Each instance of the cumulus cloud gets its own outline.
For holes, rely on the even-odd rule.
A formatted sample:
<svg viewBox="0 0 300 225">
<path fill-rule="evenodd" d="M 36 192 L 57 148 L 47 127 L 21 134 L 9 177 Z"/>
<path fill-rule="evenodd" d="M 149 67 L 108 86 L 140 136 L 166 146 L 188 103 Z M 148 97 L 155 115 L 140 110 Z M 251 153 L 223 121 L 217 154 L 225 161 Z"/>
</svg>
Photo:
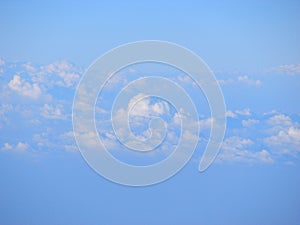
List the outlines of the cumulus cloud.
<svg viewBox="0 0 300 225">
<path fill-rule="evenodd" d="M 59 61 L 54 63 L 53 63 L 43 66 L 36 66 L 29 62 L 24 64 L 22 64 L 22 72 L 24 72 L 24 68 L 26 74 L 30 75 L 32 82 L 37 83 L 41 85 L 42 84 L 47 87 L 58 86 L 67 88 L 72 87 L 76 84 L 77 84 L 80 78 L 81 73 L 82 75 L 82 70 L 76 67 L 72 64 L 66 61 Z"/>
<path fill-rule="evenodd" d="M 245 127 L 250 127 L 251 126 L 259 123 L 259 120 L 253 119 L 249 119 L 247 120 L 242 120 L 242 125 Z"/>
<path fill-rule="evenodd" d="M 140 93 L 132 98 L 129 102 L 127 109 L 127 113 L 128 112 L 133 116 L 139 116 L 144 117 L 157 116 L 165 114 L 165 113 L 169 113 L 169 105 L 164 101 L 158 101 L 154 103 L 151 103 L 150 98 L 146 97 L 143 93 Z"/>
<path fill-rule="evenodd" d="M 229 110 L 226 112 L 226 117 L 234 118 L 238 117 L 237 116 L 233 111 Z"/>
<path fill-rule="evenodd" d="M 300 152 L 300 133 L 299 124 L 295 122 L 293 122 L 289 116 L 281 114 L 279 114 L 270 118 L 267 122 L 267 123 L 271 125 L 271 128 L 267 131 L 272 134 L 271 135 L 265 138 L 264 141 L 267 145 L 271 147 L 271 148 L 274 153 L 283 154 L 288 154 L 296 156 L 296 152 Z"/>
<path fill-rule="evenodd" d="M 274 135 L 281 131 L 286 130 L 291 127 L 299 127 L 299 124 L 295 122 L 293 122 L 291 118 L 287 115 L 283 114 L 275 114 L 275 115 L 271 117 L 266 120 L 266 125 L 267 123 L 268 127 L 266 130 L 266 133 L 270 135 Z"/>
<path fill-rule="evenodd" d="M 246 109 L 237 110 L 231 111 L 233 110 L 229 110 L 226 112 L 226 116 L 231 118 L 235 118 L 239 115 L 244 116 L 251 116 L 251 112 L 249 108 L 244 108 Z"/>
<path fill-rule="evenodd" d="M 18 143 L 14 145 L 15 144 L 4 143 L 3 147 L 0 149 L 3 151 L 10 151 L 19 152 L 23 152 L 27 150 L 29 146 L 27 143 L 19 142 Z"/>
<path fill-rule="evenodd" d="M 289 116 L 282 114 L 278 114 L 273 116 L 269 119 L 268 119 L 267 123 L 271 125 L 277 127 L 275 126 L 284 127 L 288 127 L 293 125 L 291 118 Z"/>
<path fill-rule="evenodd" d="M 31 72 L 35 72 L 37 69 L 33 66 L 31 62 L 27 62 L 29 63 L 26 63 L 22 65 L 25 69 L 26 71 Z"/>
<path fill-rule="evenodd" d="M 48 65 L 44 67 L 42 67 L 42 71 L 45 73 L 50 74 L 55 74 L 59 76 L 59 77 L 63 79 L 58 81 L 55 83 L 60 86 L 69 87 L 73 85 L 78 82 L 80 78 L 78 69 L 71 64 L 66 61 L 60 61 Z"/>
<path fill-rule="evenodd" d="M 249 108 L 244 108 L 246 109 L 239 110 L 235 110 L 235 113 L 243 116 L 251 116 L 251 112 Z"/>
<path fill-rule="evenodd" d="M 158 100 L 154 101 L 142 93 L 140 93 L 131 98 L 128 104 L 125 108 L 119 108 L 114 115 L 113 119 L 116 126 L 115 132 L 122 142 L 129 146 L 134 146 L 134 148 L 147 148 L 146 144 L 147 145 L 151 146 L 161 142 L 164 137 L 164 128 L 166 128 L 165 122 L 150 124 L 155 126 L 156 129 L 150 130 L 149 126 L 152 118 L 156 118 L 169 113 L 169 105 L 164 101 Z M 128 130 L 128 124 L 130 124 L 131 130 Z M 108 139 L 111 137 L 107 137 Z"/>
<path fill-rule="evenodd" d="M 25 151 L 30 147 L 34 149 L 62 149 L 72 152 L 76 151 L 76 145 L 72 136 L 71 129 L 70 113 L 64 103 L 71 103 L 72 90 L 68 87 L 72 87 L 77 83 L 80 76 L 80 70 L 66 61 L 62 61 L 43 66 L 36 66 L 32 63 L 23 63 L 20 68 L 18 63 L 9 64 L 7 61 L 3 67 L 9 76 L 2 80 L 2 86 L 6 92 L 0 96 L 0 128 L 4 133 L 15 120 L 15 118 L 26 118 L 24 125 L 33 138 L 21 141 L 16 140 L 12 143 L 7 143 L 0 145 L 0 151 Z M 297 157 L 300 151 L 299 146 L 300 127 L 294 120 L 298 115 L 289 116 L 285 114 L 281 114 L 276 111 L 260 115 L 253 113 L 247 107 L 234 110 L 228 110 L 225 116 L 236 119 L 228 121 L 228 132 L 229 138 L 225 138 L 219 160 L 234 162 L 256 162 L 269 163 L 290 157 Z M 162 139 L 164 132 L 157 132 L 156 127 L 149 129 L 149 122 L 152 118 L 161 117 L 166 125 L 167 134 L 162 148 L 171 149 L 178 143 L 181 134 L 183 140 L 195 140 L 199 138 L 206 140 L 209 135 L 210 127 L 214 121 L 210 118 L 199 117 L 187 120 L 188 116 L 182 108 L 177 112 L 166 102 L 159 99 L 145 98 L 145 94 L 141 93 L 133 97 L 130 102 L 122 107 L 118 113 L 118 117 L 128 121 L 127 114 L 129 113 L 130 127 L 133 134 L 140 140 L 145 140 L 152 135 L 154 141 Z M 110 111 L 96 106 L 96 113 L 105 114 L 102 118 L 105 124 L 98 130 L 106 146 L 110 149 L 119 149 L 120 144 L 111 127 L 107 128 L 111 124 Z M 30 106 L 18 106 L 18 102 L 7 103 L 6 98 L 14 92 L 26 97 L 39 100 L 34 102 L 30 101 Z M 260 82 L 247 76 L 237 76 L 233 79 L 228 79 L 225 83 L 242 83 L 258 86 Z M 115 87 L 128 82 L 124 73 L 119 75 L 108 82 L 108 87 Z M 191 127 L 195 125 L 200 125 L 200 133 L 196 135 L 188 130 L 180 133 L 181 119 L 185 119 L 185 127 Z M 185 77 L 173 77 L 179 82 L 192 84 L 192 80 Z M 86 133 L 87 145 L 94 146 L 92 134 Z M 119 131 L 120 136 L 126 139 L 128 135 L 128 130 Z M 43 98 L 48 92 L 54 95 L 50 99 Z M 49 120 L 60 119 L 59 123 Z M 85 96 L 89 96 L 89 90 L 86 90 Z M 145 79 L 141 84 L 147 86 Z M 66 96 L 63 101 L 59 97 Z M 144 92 L 142 87 L 139 92 Z M 128 71 L 132 74 L 136 71 Z"/>
<path fill-rule="evenodd" d="M 213 118 L 208 118 L 200 120 L 199 119 L 198 123 L 200 127 L 201 132 L 202 130 L 206 130 L 211 129 L 212 125 L 214 121 Z"/>
<path fill-rule="evenodd" d="M 63 107 L 61 104 L 54 106 L 48 104 L 44 104 L 44 105 L 41 109 L 41 114 L 44 118 L 51 119 L 65 119 L 66 117 L 63 113 L 62 111 Z"/>
<path fill-rule="evenodd" d="M 14 91 L 18 92 L 20 95 L 34 99 L 38 99 L 41 95 L 41 90 L 38 84 L 36 83 L 30 84 L 32 83 L 27 82 L 24 80 L 18 75 L 14 75 L 13 79 L 8 83 L 9 88 Z"/>
<path fill-rule="evenodd" d="M 237 136 L 233 136 L 224 140 L 223 144 L 222 145 L 221 151 L 217 158 L 217 161 L 226 162 L 234 162 L 255 163 L 259 162 L 262 163 L 273 163 L 274 161 L 271 155 L 267 150 L 263 149 L 259 151 L 253 151 L 249 150 L 251 146 L 253 146 L 254 142 L 250 139 L 242 138 Z"/>
<path fill-rule="evenodd" d="M 238 117 L 239 113 L 241 115 L 251 116 L 250 110 L 246 109 L 227 112 L 228 116 L 233 117 L 241 121 L 241 124 L 244 129 L 240 130 L 238 126 L 236 130 L 229 130 L 229 132 L 236 136 L 224 140 L 222 157 L 223 161 L 230 161 L 230 158 L 234 158 L 247 161 L 254 161 L 254 157 L 261 157 L 260 161 L 270 162 L 274 159 L 283 159 L 287 157 L 298 157 L 300 150 L 300 127 L 299 123 L 293 120 L 290 116 L 273 111 L 270 113 L 263 113 L 261 117 L 249 118 L 247 119 Z M 252 143 L 247 139 L 236 137 L 240 134 L 251 136 Z M 259 128 L 253 134 L 253 129 L 247 129 L 251 127 Z M 241 158 L 243 155 L 248 159 Z M 295 119 L 298 117 L 294 115 Z M 261 151 L 257 148 L 263 149 Z"/>
</svg>

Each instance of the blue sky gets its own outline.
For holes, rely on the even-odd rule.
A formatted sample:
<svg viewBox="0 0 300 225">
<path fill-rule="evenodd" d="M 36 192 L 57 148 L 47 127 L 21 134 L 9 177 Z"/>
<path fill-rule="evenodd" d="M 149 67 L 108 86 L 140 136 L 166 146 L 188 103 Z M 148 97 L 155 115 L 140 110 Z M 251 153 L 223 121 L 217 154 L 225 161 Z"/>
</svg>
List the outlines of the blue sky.
<svg viewBox="0 0 300 225">
<path fill-rule="evenodd" d="M 208 225 L 217 224 L 270 224 L 275 225 L 300 224 L 300 161 L 300 109 L 299 105 L 300 73 L 300 5 L 298 1 L 208 1 L 161 2 L 157 1 L 124 2 L 118 1 L 88 1 L 75 3 L 55 1 L 44 3 L 37 1 L 1 1 L 0 6 L 0 158 L 0 223 L 5 225 L 16 224 L 200 224 Z M 86 68 L 98 57 L 118 45 L 145 39 L 154 39 L 174 42 L 190 49 L 201 57 L 214 72 L 223 92 L 227 109 L 227 129 L 221 150 L 213 165 L 203 173 L 198 173 L 198 164 L 208 140 L 211 122 L 208 105 L 203 94 L 184 73 L 169 67 L 155 64 L 137 65 L 119 71 L 112 79 L 99 97 L 96 107 L 97 130 L 114 156 L 127 162 L 145 165 L 161 160 L 172 151 L 179 139 L 175 108 L 160 99 L 144 99 L 133 108 L 131 125 L 135 134 L 147 135 L 146 124 L 152 116 L 161 116 L 169 124 L 170 132 L 165 144 L 160 146 L 156 154 L 144 156 L 131 152 L 126 152 L 117 140 L 108 121 L 112 102 L 119 90 L 133 80 L 141 77 L 153 75 L 169 78 L 184 88 L 196 105 L 199 115 L 200 132 L 198 136 L 199 144 L 192 159 L 181 171 L 169 180 L 152 186 L 135 188 L 115 184 L 96 174 L 83 159 L 76 145 L 72 131 L 72 103 L 76 88 Z"/>
</svg>

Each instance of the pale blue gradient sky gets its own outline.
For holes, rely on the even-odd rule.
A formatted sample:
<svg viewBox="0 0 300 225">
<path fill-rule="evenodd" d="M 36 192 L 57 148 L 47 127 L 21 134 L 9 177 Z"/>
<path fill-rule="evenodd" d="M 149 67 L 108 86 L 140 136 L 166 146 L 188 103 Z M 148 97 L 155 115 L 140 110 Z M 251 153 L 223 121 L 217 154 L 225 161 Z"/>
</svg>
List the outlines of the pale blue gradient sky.
<svg viewBox="0 0 300 225">
<path fill-rule="evenodd" d="M 129 224 L 134 225 L 147 224 L 164 225 L 168 224 L 209 225 L 251 225 L 264 224 L 275 225 L 300 225 L 300 106 L 298 102 L 300 86 L 300 1 L 109 1 L 47 1 L 5 1 L 0 2 L 0 60 L 0 224 L 6 225 L 27 224 L 60 225 Z M 97 175 L 86 163 L 78 152 L 72 135 L 71 108 L 76 85 L 84 69 L 96 58 L 118 45 L 144 39 L 158 39 L 177 43 L 194 51 L 215 71 L 222 88 L 228 111 L 228 127 L 224 144 L 217 161 L 203 173 L 198 173 L 198 164 L 205 142 L 200 144 L 193 159 L 174 177 L 160 184 L 141 188 L 127 187 L 112 183 Z M 201 92 L 194 90 L 192 84 L 182 81 L 182 86 L 186 88 L 194 99 L 200 99 Z M 112 93 L 123 85 L 122 80 L 112 89 L 107 91 L 106 101 L 111 102 Z M 137 77 L 153 72 L 146 69 L 137 72 Z M 208 120 L 205 114 L 200 120 L 204 128 Z M 166 75 L 179 82 L 178 74 L 168 74 Z M 202 105 L 196 105 L 204 115 L 207 111 Z M 207 130 L 199 136 L 207 139 Z"/>
<path fill-rule="evenodd" d="M 0 24 L 1 24 L 0 49 L 2 55 L 10 59 L 31 60 L 40 63 L 51 62 L 59 59 L 68 59 L 78 64 L 86 66 L 101 53 L 121 44 L 128 42 L 146 39 L 160 39 L 178 43 L 191 49 L 201 56 L 214 69 L 226 69 L 253 70 L 262 69 L 281 64 L 291 64 L 298 63 L 300 52 L 298 41 L 300 37 L 299 23 L 300 17 L 299 13 L 300 5 L 298 1 L 207 1 L 174 1 L 170 2 L 152 1 L 88 1 L 83 2 L 53 1 L 49 2 L 31 1 L 3 1 L 1 5 Z"/>
</svg>

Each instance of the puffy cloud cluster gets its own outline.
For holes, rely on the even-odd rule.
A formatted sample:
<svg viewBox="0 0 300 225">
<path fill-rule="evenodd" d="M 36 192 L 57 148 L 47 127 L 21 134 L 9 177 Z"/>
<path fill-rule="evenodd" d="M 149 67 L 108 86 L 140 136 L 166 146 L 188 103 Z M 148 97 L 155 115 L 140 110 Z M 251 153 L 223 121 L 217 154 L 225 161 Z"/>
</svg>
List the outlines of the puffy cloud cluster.
<svg viewBox="0 0 300 225">
<path fill-rule="evenodd" d="M 8 83 L 9 88 L 14 91 L 18 92 L 20 95 L 34 99 L 38 99 L 41 95 L 41 90 L 38 84 L 36 83 L 30 84 L 32 83 L 27 82 L 24 80 L 18 75 L 14 75 L 13 79 Z"/>
<path fill-rule="evenodd" d="M 164 101 L 159 101 L 152 104 L 151 105 L 150 98 L 146 97 L 143 93 L 140 93 L 132 98 L 129 103 L 127 108 L 127 112 L 131 114 L 129 115 L 136 116 L 146 117 L 149 116 L 157 116 L 162 115 L 166 113 L 169 113 L 169 105 Z"/>
<path fill-rule="evenodd" d="M 79 81 L 80 77 L 80 73 L 81 71 L 71 64 L 66 61 L 58 61 L 60 62 L 53 63 L 46 66 L 40 68 L 40 72 L 41 74 L 56 75 L 60 77 L 61 79 L 58 80 L 54 83 L 59 86 L 68 87 L 72 86 Z"/>
<path fill-rule="evenodd" d="M 242 138 L 237 136 L 233 136 L 224 140 L 222 147 L 222 149 L 218 157 L 218 160 L 222 162 L 240 162 L 253 163 L 257 162 L 266 163 L 273 163 L 274 161 L 271 155 L 268 151 L 264 149 L 257 151 L 250 150 L 254 143 L 251 139 Z"/>
<path fill-rule="evenodd" d="M 72 130 L 71 109 L 74 92 L 74 87 L 80 79 L 81 70 L 66 61 L 57 62 L 44 66 L 37 66 L 31 63 L 7 62 L 1 61 L 0 69 L 5 73 L 1 75 L 0 86 L 0 130 L 1 134 L 0 141 L 0 149 L 4 152 L 26 152 L 30 148 L 30 154 L 35 154 L 35 152 L 44 152 L 48 150 L 69 150 L 74 149 L 75 143 L 74 138 L 61 138 L 63 133 Z M 21 138 L 22 142 L 17 141 Z"/>
<path fill-rule="evenodd" d="M 251 116 L 251 112 L 249 108 L 243 108 L 245 109 L 237 110 L 233 110 L 235 111 L 229 110 L 227 111 L 226 114 L 227 117 L 235 118 L 239 115 L 244 116 Z"/>
<path fill-rule="evenodd" d="M 269 130 L 268 130 L 271 135 L 271 136 L 265 138 L 264 141 L 272 150 L 274 153 L 281 154 L 288 154 L 296 156 L 300 151 L 300 127 L 298 123 L 292 121 L 292 119 L 288 116 L 281 114 L 279 114 L 272 117 L 268 120 L 268 122 L 271 126 Z"/>
<path fill-rule="evenodd" d="M 272 112 L 264 113 L 261 115 L 252 115 L 249 109 L 242 110 L 231 110 L 227 111 L 227 117 L 233 118 L 229 120 L 228 129 L 228 137 L 224 140 L 220 154 L 218 158 L 221 161 L 236 161 L 254 163 L 252 162 L 269 163 L 279 161 L 292 160 L 296 158 L 300 151 L 300 127 L 298 122 L 294 120 L 298 118 L 300 117 L 294 115 L 293 120 L 289 115 L 280 113 L 273 110 Z M 234 123 L 235 127 L 231 124 Z"/>
<path fill-rule="evenodd" d="M 3 151 L 10 151 L 19 152 L 23 152 L 27 150 L 29 146 L 27 143 L 19 142 L 18 143 L 14 145 L 15 144 L 4 143 L 4 144 L 1 149 Z"/>
<path fill-rule="evenodd" d="M 0 65 L 5 73 L 4 79 L 1 80 L 0 131 L 8 135 L 0 137 L 0 149 L 4 152 L 12 151 L 23 152 L 29 149 L 39 150 L 50 149 L 59 149 L 71 152 L 78 152 L 72 131 L 71 111 L 75 85 L 79 81 L 81 70 L 66 61 L 58 62 L 43 66 L 36 66 L 31 63 L 11 64 L 2 60 Z M 221 151 L 218 157 L 218 162 L 264 163 L 268 164 L 279 161 L 288 157 L 296 158 L 300 151 L 300 125 L 294 120 L 300 117 L 292 116 L 274 111 L 260 115 L 253 112 L 247 107 L 233 110 L 228 110 L 226 114 L 228 118 L 227 135 L 223 142 Z M 117 110 L 114 119 L 118 121 L 125 121 L 117 132 L 124 139 L 128 138 L 128 130 L 122 128 L 128 125 L 128 117 L 132 133 L 140 140 L 147 140 L 151 136 L 155 143 L 162 139 L 166 142 L 161 146 L 167 153 L 171 151 L 181 138 L 185 140 L 199 140 L 207 144 L 209 137 L 209 132 L 213 122 L 212 118 L 201 116 L 196 119 L 189 119 L 183 108 L 176 112 L 169 103 L 160 99 L 152 99 L 141 93 L 132 97 L 130 101 Z M 105 145 L 112 149 L 120 149 L 120 141 L 111 127 L 107 126 L 109 122 L 111 126 L 110 110 L 105 107 L 96 105 L 96 114 L 100 114 L 105 120 L 95 122 L 102 125 L 98 131 Z M 109 81 L 105 91 L 109 94 L 121 85 L 126 85 L 130 80 L 123 73 Z M 224 83 L 243 83 L 256 86 L 260 85 L 260 81 L 244 76 L 239 76 L 232 80 L 228 80 Z M 161 117 L 164 121 L 161 125 L 168 129 L 166 134 L 160 130 L 150 129 L 151 119 Z M 186 127 L 191 127 L 197 124 L 201 128 L 198 135 L 188 130 L 181 132 L 180 127 L 184 119 Z M 194 87 L 193 81 L 187 77 L 174 77 L 180 82 Z M 20 133 L 17 128 L 19 124 L 27 133 L 29 138 L 22 138 L 22 142 L 19 141 Z M 94 145 L 92 135 L 87 132 L 88 145 Z M 19 133 L 19 137 L 8 141 L 9 134 Z M 297 67 L 287 67 L 293 71 L 296 71 Z M 113 98 L 107 97 L 106 101 L 111 102 Z M 85 96 L 89 97 L 89 90 L 86 91 Z M 87 108 L 84 104 L 79 107 Z M 133 70 L 129 73 L 137 74 Z M 24 102 L 24 98 L 31 99 Z M 146 82 L 141 84 L 148 86 Z M 141 143 L 137 141 L 137 146 Z"/>
<path fill-rule="evenodd" d="M 63 106 L 60 104 L 56 106 L 52 106 L 48 104 L 44 104 L 44 105 L 41 109 L 41 115 L 46 118 L 49 119 L 65 119 L 66 117 L 66 115 L 64 115 L 62 110 Z"/>
</svg>

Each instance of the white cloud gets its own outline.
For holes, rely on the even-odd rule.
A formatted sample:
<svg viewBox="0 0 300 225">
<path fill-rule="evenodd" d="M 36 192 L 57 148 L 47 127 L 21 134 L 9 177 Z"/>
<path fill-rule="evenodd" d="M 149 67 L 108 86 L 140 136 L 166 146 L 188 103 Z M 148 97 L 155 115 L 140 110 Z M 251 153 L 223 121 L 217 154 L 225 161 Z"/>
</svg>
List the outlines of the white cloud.
<svg viewBox="0 0 300 225">
<path fill-rule="evenodd" d="M 272 71 L 282 74 L 286 74 L 291 76 L 295 75 L 300 74 L 300 64 L 287 64 L 283 65 L 280 65 L 276 67 L 271 68 L 270 71 L 270 72 L 274 72 Z"/>
<path fill-rule="evenodd" d="M 255 154 L 255 158 L 256 158 L 260 161 L 264 163 L 273 163 L 274 161 L 271 155 L 267 150 L 264 149 L 260 151 L 255 153 L 254 156 Z"/>
<path fill-rule="evenodd" d="M 14 75 L 13 79 L 8 83 L 8 87 L 9 86 L 11 90 L 18 92 L 20 95 L 34 99 L 38 99 L 41 95 L 41 90 L 38 84 L 36 83 L 31 84 L 22 79 L 21 78 L 19 75 Z"/>
<path fill-rule="evenodd" d="M 226 117 L 234 118 L 238 117 L 237 116 L 233 111 L 229 110 L 226 112 Z"/>
<path fill-rule="evenodd" d="M 243 108 L 245 109 L 236 110 L 232 111 L 234 110 L 228 110 L 226 113 L 226 117 L 235 118 L 237 118 L 238 115 L 245 116 L 251 116 L 251 110 L 248 108 Z"/>
<path fill-rule="evenodd" d="M 244 76 L 239 76 L 237 80 L 239 82 L 245 83 L 249 85 L 253 85 L 257 86 L 261 85 L 261 81 L 259 80 L 255 80 L 251 79 L 247 76 L 246 75 Z"/>
<path fill-rule="evenodd" d="M 93 132 L 84 132 L 80 133 L 77 133 L 79 134 L 75 135 L 77 140 L 83 145 L 89 148 L 94 148 L 94 149 L 98 147 L 98 141 L 97 143 L 98 135 Z"/>
<path fill-rule="evenodd" d="M 278 114 L 278 112 L 274 109 L 270 111 L 268 111 L 263 113 L 264 117 L 266 115 L 271 115 Z"/>
<path fill-rule="evenodd" d="M 273 163 L 274 161 L 271 155 L 267 150 L 263 149 L 259 151 L 252 151 L 248 150 L 248 148 L 253 146 L 254 142 L 250 139 L 247 139 L 236 136 L 234 136 L 224 140 L 220 153 L 217 158 L 217 161 L 222 162 L 235 162 L 254 163 L 258 162 L 263 163 Z"/>
<path fill-rule="evenodd" d="M 198 121 L 201 132 L 203 130 L 211 129 L 212 125 L 214 121 L 213 118 L 209 118 L 201 120 Z"/>
<path fill-rule="evenodd" d="M 74 153 L 78 153 L 79 151 L 79 150 L 76 144 L 74 145 L 65 145 L 64 148 L 67 152 Z"/>
<path fill-rule="evenodd" d="M 270 135 L 264 139 L 264 143 L 271 149 L 274 154 L 286 154 L 291 155 L 296 157 L 298 152 L 300 152 L 300 131 L 298 122 L 293 122 L 289 116 L 282 114 L 276 114 L 267 120 L 267 124 L 271 127 L 265 131 Z"/>
<path fill-rule="evenodd" d="M 75 138 L 74 133 L 73 131 L 69 131 L 67 132 L 66 132 L 61 135 L 60 134 L 60 139 L 63 141 L 69 143 L 67 144 L 74 143 L 75 143 Z"/>
<path fill-rule="evenodd" d="M 264 139 L 265 143 L 269 146 L 272 147 L 273 152 L 275 152 L 281 154 L 288 154 L 296 156 L 296 152 L 300 152 L 300 129 L 293 127 L 288 127 L 290 128 L 285 128 L 281 130 L 276 134 L 271 136 Z"/>
<path fill-rule="evenodd" d="M 250 127 L 251 126 L 259 123 L 259 120 L 253 119 L 249 119 L 247 120 L 242 120 L 242 125 L 245 127 Z"/>
<path fill-rule="evenodd" d="M 235 80 L 231 78 L 225 80 L 224 79 L 218 80 L 219 84 L 222 85 L 226 85 L 235 83 Z"/>
<path fill-rule="evenodd" d="M 127 109 L 127 112 L 129 112 L 131 116 L 139 116 L 144 117 L 157 116 L 169 113 L 169 105 L 164 101 L 158 101 L 154 103 L 151 103 L 150 98 L 146 97 L 143 93 L 140 93 L 132 98 L 129 102 Z"/>
<path fill-rule="evenodd" d="M 224 142 L 222 148 L 228 150 L 237 149 L 235 148 L 241 149 L 246 148 L 244 147 L 250 146 L 254 143 L 253 142 L 251 139 L 247 139 L 236 136 L 232 136 L 234 137 L 227 138 Z"/>
<path fill-rule="evenodd" d="M 268 119 L 267 123 L 273 126 L 277 126 L 284 127 L 291 126 L 293 125 L 292 121 L 290 117 L 283 114 L 278 114 L 274 116 L 269 119 Z"/>
<path fill-rule="evenodd" d="M 61 85 L 59 86 L 64 86 L 69 87 L 73 85 L 75 82 L 76 84 L 79 79 L 80 78 L 78 74 L 73 73 L 61 72 L 60 74 L 59 72 L 59 77 L 60 75 L 61 79 L 62 77 L 64 82 L 58 82 L 57 84 Z"/>
<path fill-rule="evenodd" d="M 13 146 L 11 144 L 5 143 L 1 149 L 2 150 L 6 151 L 14 149 L 13 148 Z"/>
<path fill-rule="evenodd" d="M 75 139 L 74 133 L 73 131 L 70 131 L 66 132 L 59 136 L 59 138 L 62 142 L 62 145 L 64 145 L 64 148 L 67 152 L 76 153 L 78 152 L 78 148 L 76 144 Z"/>
<path fill-rule="evenodd" d="M 235 110 L 235 113 L 243 116 L 250 116 L 251 114 L 251 112 L 249 108 L 246 108 L 242 110 Z"/>
<path fill-rule="evenodd" d="M 45 66 L 35 67 L 30 63 L 27 63 L 22 65 L 26 70 L 26 71 L 31 77 L 32 81 L 41 84 L 45 85 L 46 87 L 57 86 L 66 87 L 68 88 L 73 86 L 78 82 L 80 78 L 80 74 L 82 73 L 81 69 L 79 69 L 66 61 L 59 61 Z"/>
<path fill-rule="evenodd" d="M 130 68 L 129 67 L 128 72 L 132 73 L 136 73 L 137 72 L 136 69 Z"/>
<path fill-rule="evenodd" d="M 191 117 L 187 112 L 186 113 L 182 107 L 181 109 L 180 107 L 179 112 L 176 112 L 173 117 L 171 126 L 169 125 L 170 128 L 172 126 L 176 130 L 180 129 L 181 124 L 184 120 L 185 122 L 185 127 L 190 128 L 195 128 L 195 125 L 198 125 L 200 130 L 201 131 L 208 130 L 211 128 L 212 124 L 215 121 L 211 118 L 207 118 L 200 120 L 196 120 L 196 119 Z"/>
<path fill-rule="evenodd" d="M 104 89 L 113 89 L 117 87 L 123 85 L 121 86 L 126 86 L 124 85 L 128 84 L 128 80 L 126 79 L 126 75 L 122 73 L 116 73 L 112 75 L 113 76 L 109 78 L 105 84 Z M 135 73 L 131 71 L 133 70 L 131 70 L 128 72 L 133 73 Z"/>
<path fill-rule="evenodd" d="M 51 141 L 50 134 L 50 129 L 48 129 L 44 132 L 38 133 L 33 135 L 32 140 L 32 141 L 36 146 L 41 147 L 53 148 L 57 148 L 57 144 Z"/>
<path fill-rule="evenodd" d="M 46 118 L 49 119 L 65 119 L 66 117 L 63 113 L 62 111 L 63 107 L 61 104 L 54 106 L 52 106 L 48 104 L 44 104 L 44 105 L 41 109 L 41 115 Z"/>
<path fill-rule="evenodd" d="M 196 82 L 189 77 L 190 76 L 184 75 L 180 75 L 182 76 L 178 76 L 177 78 L 179 82 L 194 85 L 192 86 L 197 86 Z"/>
<path fill-rule="evenodd" d="M 181 125 L 181 120 L 182 122 L 183 117 L 186 117 L 185 114 L 184 110 L 181 108 L 180 107 L 179 112 L 176 112 L 173 117 L 173 123 L 177 125 Z"/>
<path fill-rule="evenodd" d="M 35 72 L 37 69 L 32 65 L 33 64 L 29 62 L 27 63 L 26 63 L 22 65 L 25 69 L 26 71 L 31 72 Z"/>
<path fill-rule="evenodd" d="M 0 149 L 3 151 L 10 151 L 19 152 L 23 152 L 27 150 L 29 146 L 27 143 L 19 142 L 15 145 L 7 143 L 4 143 L 3 147 Z"/>
<path fill-rule="evenodd" d="M 8 119 L 9 117 L 9 113 L 13 111 L 13 106 L 10 104 L 1 104 L 0 107 L 0 129 L 1 127 L 1 123 L 6 122 L 10 119 Z"/>
<path fill-rule="evenodd" d="M 182 134 L 182 140 L 184 140 L 188 143 L 199 138 L 197 133 L 195 133 L 195 125 L 196 127 L 198 122 L 203 130 L 211 127 L 212 119 L 206 119 L 199 121 L 192 118 L 182 109 L 179 109 L 179 112 L 172 114 L 167 102 L 160 100 L 151 101 L 153 100 L 147 97 L 142 93 L 134 96 L 129 102 L 126 108 L 120 108 L 114 116 L 113 119 L 117 126 L 115 132 L 122 142 L 136 149 L 147 149 L 161 143 L 163 148 L 176 144 Z M 149 129 L 149 123 L 151 118 L 155 118 L 158 117 L 162 118 L 163 123 L 156 124 L 152 130 Z M 127 130 L 128 122 L 128 111 L 130 116 L 130 127 L 134 134 L 135 138 L 131 138 Z M 184 120 L 186 129 L 181 132 L 180 128 L 181 120 Z M 165 116 L 169 117 L 167 123 L 164 119 Z M 109 137 L 106 138 L 115 141 Z M 164 133 L 165 130 L 168 133 Z"/>
<path fill-rule="evenodd" d="M 267 120 L 266 122 L 269 126 L 269 127 L 266 131 L 267 133 L 271 135 L 275 135 L 279 132 L 283 130 L 286 130 L 291 127 L 297 127 L 298 125 L 297 123 L 293 123 L 292 119 L 288 116 L 283 114 L 276 114 Z"/>
<path fill-rule="evenodd" d="M 232 78 L 227 79 L 223 80 L 218 80 L 219 84 L 224 85 L 234 84 L 243 83 L 250 85 L 256 86 L 260 86 L 262 84 L 261 80 L 257 80 L 249 78 L 247 75 L 243 75 L 245 76 L 238 76 L 236 79 Z"/>
</svg>

